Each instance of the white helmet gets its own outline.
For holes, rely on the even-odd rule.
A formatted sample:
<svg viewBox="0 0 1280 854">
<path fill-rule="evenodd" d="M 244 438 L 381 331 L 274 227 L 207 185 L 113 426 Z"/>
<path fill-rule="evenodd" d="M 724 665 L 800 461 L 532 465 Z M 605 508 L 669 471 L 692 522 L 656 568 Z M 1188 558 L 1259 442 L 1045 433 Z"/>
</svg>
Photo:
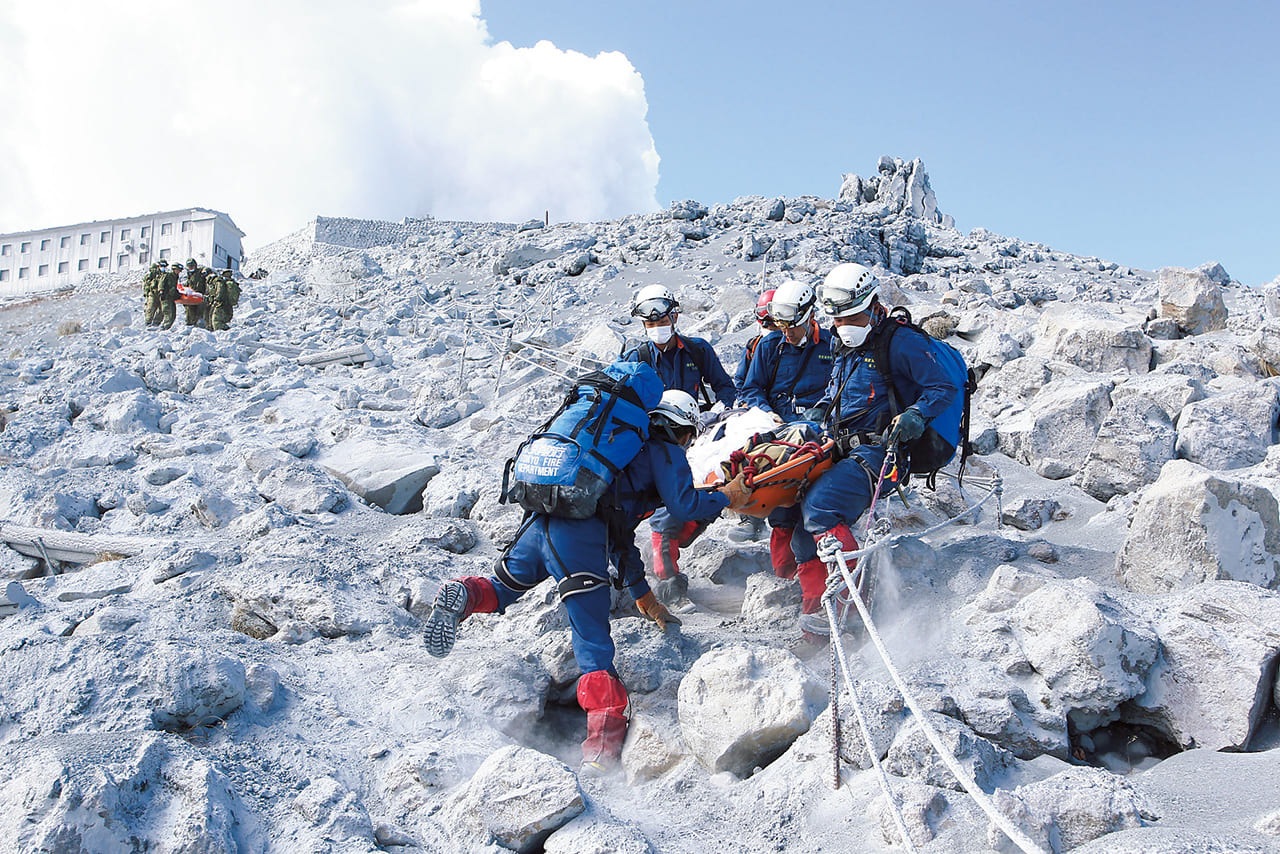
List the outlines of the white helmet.
<svg viewBox="0 0 1280 854">
<path fill-rule="evenodd" d="M 657 406 L 649 412 L 651 428 L 673 442 L 677 442 L 675 431 L 682 429 L 691 429 L 696 433 L 699 423 L 699 408 L 694 398 L 683 390 L 671 389 L 664 392 Z"/>
<path fill-rule="evenodd" d="M 865 266 L 857 263 L 843 263 L 838 265 L 828 274 L 819 290 L 819 297 L 825 314 L 831 317 L 842 317 L 854 315 L 867 310 L 878 293 L 879 282 L 874 272 Z"/>
<path fill-rule="evenodd" d="M 679 304 L 672 293 L 666 286 L 656 284 L 642 287 L 635 297 L 631 314 L 647 321 L 657 321 L 679 310 Z"/>
<path fill-rule="evenodd" d="M 778 287 L 769 306 L 769 314 L 781 328 L 803 325 L 811 316 L 816 299 L 813 287 L 795 280 L 786 280 Z"/>
</svg>

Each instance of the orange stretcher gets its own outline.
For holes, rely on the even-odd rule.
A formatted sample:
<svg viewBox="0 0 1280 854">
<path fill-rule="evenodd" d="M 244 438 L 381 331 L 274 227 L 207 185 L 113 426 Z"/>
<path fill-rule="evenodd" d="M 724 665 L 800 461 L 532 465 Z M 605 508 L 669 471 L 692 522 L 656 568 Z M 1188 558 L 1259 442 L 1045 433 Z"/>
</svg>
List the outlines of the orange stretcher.
<svg viewBox="0 0 1280 854">
<path fill-rule="evenodd" d="M 179 295 L 175 300 L 175 304 L 186 305 L 199 305 L 204 303 L 205 299 L 203 295 L 192 289 L 179 285 L 178 288 Z"/>
<path fill-rule="evenodd" d="M 753 490 L 750 505 L 736 512 L 763 518 L 777 508 L 794 506 L 800 499 L 805 488 L 832 467 L 834 442 L 824 437 L 813 437 L 813 429 L 797 424 L 753 436 L 745 447 L 732 453 L 729 460 L 720 464 L 719 469 L 708 474 L 705 485 L 720 485 L 741 475 L 746 486 Z"/>
</svg>

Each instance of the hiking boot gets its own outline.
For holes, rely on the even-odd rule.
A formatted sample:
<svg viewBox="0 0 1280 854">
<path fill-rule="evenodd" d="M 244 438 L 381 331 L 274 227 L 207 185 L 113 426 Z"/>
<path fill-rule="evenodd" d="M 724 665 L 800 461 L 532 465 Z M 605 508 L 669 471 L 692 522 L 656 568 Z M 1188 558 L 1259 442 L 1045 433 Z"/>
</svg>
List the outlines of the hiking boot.
<svg viewBox="0 0 1280 854">
<path fill-rule="evenodd" d="M 742 543 L 743 542 L 759 541 L 763 536 L 765 521 L 761 518 L 743 515 L 737 524 L 728 532 L 727 536 L 730 541 Z"/>
<path fill-rule="evenodd" d="M 598 761 L 588 761 L 584 760 L 581 764 L 578 770 L 578 776 L 583 779 L 597 779 L 610 776 L 616 773 L 620 766 L 616 763 L 608 764 Z"/>
<path fill-rule="evenodd" d="M 436 595 L 431 613 L 426 621 L 425 638 L 427 649 L 432 656 L 440 658 L 448 655 L 456 642 L 458 624 L 467 614 L 468 594 L 466 585 L 460 581 L 447 581 L 440 587 Z"/>
<path fill-rule="evenodd" d="M 802 631 L 800 638 L 790 644 L 789 649 L 798 659 L 807 660 L 827 649 L 830 640 L 827 636 L 806 631 Z"/>
<path fill-rule="evenodd" d="M 688 576 L 681 572 L 669 578 L 658 580 L 654 590 L 656 597 L 665 605 L 670 607 L 686 597 L 689 585 Z"/>
</svg>

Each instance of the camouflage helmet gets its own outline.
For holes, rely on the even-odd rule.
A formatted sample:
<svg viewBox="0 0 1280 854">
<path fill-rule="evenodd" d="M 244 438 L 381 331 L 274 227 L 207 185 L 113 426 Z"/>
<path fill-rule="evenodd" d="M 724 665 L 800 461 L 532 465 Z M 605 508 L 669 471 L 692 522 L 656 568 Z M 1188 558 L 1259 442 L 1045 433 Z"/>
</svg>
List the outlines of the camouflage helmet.
<svg viewBox="0 0 1280 854">
<path fill-rule="evenodd" d="M 160 259 L 158 263 L 159 267 L 167 267 L 169 263 L 167 259 Z"/>
<path fill-rule="evenodd" d="M 189 258 L 186 262 L 186 267 L 190 269 L 194 269 L 197 267 L 197 263 L 194 258 Z"/>
</svg>

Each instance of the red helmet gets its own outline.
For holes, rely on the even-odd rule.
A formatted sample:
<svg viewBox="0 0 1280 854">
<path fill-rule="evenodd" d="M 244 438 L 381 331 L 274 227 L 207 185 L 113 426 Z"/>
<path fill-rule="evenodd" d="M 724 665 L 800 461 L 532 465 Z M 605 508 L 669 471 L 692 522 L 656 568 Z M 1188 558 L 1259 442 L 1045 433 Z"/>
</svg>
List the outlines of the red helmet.
<svg viewBox="0 0 1280 854">
<path fill-rule="evenodd" d="M 771 324 L 772 322 L 769 312 L 769 306 L 775 295 L 776 289 L 768 289 L 761 294 L 756 303 L 755 314 L 757 321 L 763 324 Z"/>
</svg>

